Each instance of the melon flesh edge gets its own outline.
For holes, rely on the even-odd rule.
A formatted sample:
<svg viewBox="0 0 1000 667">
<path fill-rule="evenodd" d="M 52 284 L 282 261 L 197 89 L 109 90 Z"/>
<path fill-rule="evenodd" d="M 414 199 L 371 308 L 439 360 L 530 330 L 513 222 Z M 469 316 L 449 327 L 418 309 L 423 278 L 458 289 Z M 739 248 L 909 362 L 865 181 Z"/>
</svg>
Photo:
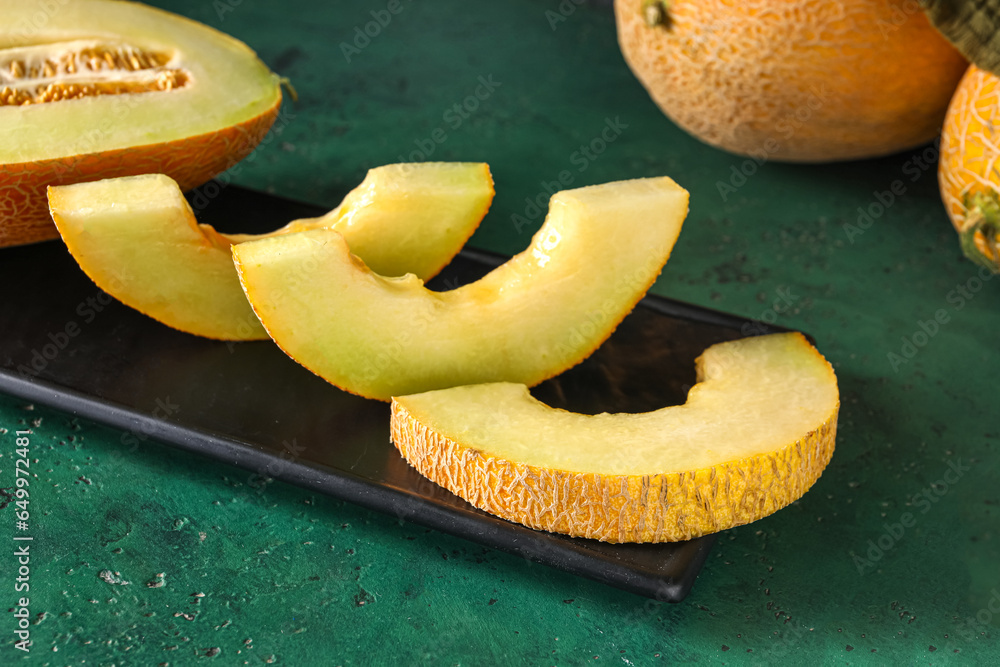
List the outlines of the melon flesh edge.
<svg viewBox="0 0 1000 667">
<path fill-rule="evenodd" d="M 606 338 L 654 282 L 675 243 L 687 210 L 687 192 L 667 178 L 619 182 L 558 193 L 551 200 L 549 215 L 528 249 L 477 281 L 447 292 L 432 292 L 413 276 L 391 279 L 374 274 L 352 255 L 344 240 L 330 231 L 312 231 L 242 244 L 233 250 L 243 287 L 256 313 L 275 342 L 297 361 L 339 387 L 367 397 L 388 400 L 391 396 L 478 382 L 515 381 L 533 385 L 583 360 Z"/>
<path fill-rule="evenodd" d="M 0 106 L 0 164 L 13 165 L 163 143 L 215 132 L 263 115 L 280 103 L 281 95 L 277 79 L 250 48 L 228 35 L 183 17 L 144 5 L 116 0 L 77 0 L 58 4 L 57 11 L 44 11 L 52 4 L 28 0 L 4 5 L 4 19 L 0 31 L 0 49 L 50 42 L 96 38 L 174 55 L 169 67 L 180 67 L 191 75 L 187 86 L 168 91 L 91 97 L 25 106 Z M 39 12 L 48 17 L 44 27 L 27 38 L 23 26 L 32 24 Z"/>
<path fill-rule="evenodd" d="M 487 164 L 458 162 L 395 163 L 371 169 L 362 183 L 348 194 L 337 208 L 320 217 L 295 221 L 271 234 L 259 236 L 229 235 L 231 242 L 237 243 L 317 228 L 334 229 L 345 237 L 352 253 L 362 258 L 370 269 L 382 275 L 395 276 L 412 273 L 425 280 L 435 276 L 459 251 L 478 226 L 490 207 L 494 194 L 492 175 Z"/>
<path fill-rule="evenodd" d="M 833 453 L 840 399 L 832 368 L 800 334 L 777 334 L 712 346 L 698 360 L 699 382 L 690 392 L 686 404 L 643 414 L 581 415 L 551 408 L 533 399 L 523 385 L 500 383 L 446 389 L 392 399 L 392 440 L 416 470 L 482 509 L 534 528 L 616 542 L 650 542 L 683 540 L 753 521 L 780 509 L 804 494 L 820 475 Z"/>
<path fill-rule="evenodd" d="M 199 225 L 175 181 L 159 173 L 49 188 L 50 213 L 71 253 L 93 282 L 120 301 L 168 325 L 190 333 L 225 340 L 255 340 L 269 337 L 246 300 L 233 264 L 231 244 L 325 226 L 344 231 L 352 249 L 392 276 L 412 271 L 427 277 L 435 275 L 458 251 L 477 226 L 492 202 L 493 188 L 488 166 L 481 163 L 422 163 L 418 165 L 390 165 L 371 169 L 362 184 L 348 195 L 340 206 L 321 217 L 297 220 L 267 235 L 221 234 L 208 225 Z"/>
<path fill-rule="evenodd" d="M 229 253 L 227 240 L 210 227 L 198 224 L 188 203 L 175 182 L 166 176 L 155 174 L 50 188 L 49 195 L 52 216 L 71 254 L 97 286 L 125 304 L 180 330 L 219 339 L 262 339 L 266 336 L 245 300 L 237 298 L 242 294 L 233 264 L 222 261 Z"/>
<path fill-rule="evenodd" d="M 397 399 L 416 420 L 434 425 L 442 435 L 487 455 L 536 466 L 577 472 L 622 475 L 641 475 L 683 472 L 767 453 L 797 440 L 820 425 L 837 409 L 838 392 L 831 368 L 807 343 L 801 344 L 798 334 L 776 334 L 720 344 L 709 348 L 697 362 L 699 382 L 690 391 L 686 403 L 646 413 L 583 415 L 549 407 L 533 398 L 524 384 L 492 383 L 450 388 Z"/>
<path fill-rule="evenodd" d="M 0 247 L 33 243 L 58 237 L 46 207 L 46 187 L 154 172 L 170 175 L 184 191 L 198 186 L 242 160 L 263 140 L 277 117 L 282 100 L 280 82 L 248 46 L 225 34 L 195 21 L 138 3 L 115 0 L 24 0 L 4 3 L 0 34 L 0 54 L 9 104 L 0 106 Z"/>
</svg>

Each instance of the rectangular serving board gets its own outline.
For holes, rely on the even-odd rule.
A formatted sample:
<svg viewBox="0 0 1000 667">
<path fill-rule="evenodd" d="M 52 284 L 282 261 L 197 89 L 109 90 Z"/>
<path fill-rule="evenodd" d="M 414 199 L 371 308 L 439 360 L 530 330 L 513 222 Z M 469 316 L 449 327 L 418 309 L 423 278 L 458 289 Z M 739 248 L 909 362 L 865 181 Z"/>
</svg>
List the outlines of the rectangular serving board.
<svg viewBox="0 0 1000 667">
<path fill-rule="evenodd" d="M 389 405 L 344 393 L 293 362 L 270 341 L 229 343 L 204 339 L 171 329 L 107 297 L 82 272 L 59 240 L 3 250 L 0 277 L 3 290 L 0 322 L 0 391 L 129 431 L 271 478 L 311 489 L 650 598 L 677 603 L 687 595 L 716 538 L 711 536 L 680 543 L 617 545 L 535 531 L 482 512 L 416 473 L 389 442 Z M 533 394 L 551 405 L 585 413 L 646 411 L 682 402 L 695 379 L 694 360 L 709 344 L 774 330 L 757 322 L 655 296 L 647 296 L 597 352 L 578 366 L 533 389 Z M 231 185 L 212 184 L 190 195 L 199 219 L 224 231 L 265 232 L 296 218 L 320 215 L 323 209 Z M 465 250 L 428 286 L 439 289 L 475 280 L 505 259 L 485 252 Z M 73 321 L 80 332 L 52 358 L 35 356 Z M 169 415 L 161 407 L 167 399 L 184 407 Z M 283 445 L 294 437 L 295 453 Z"/>
</svg>

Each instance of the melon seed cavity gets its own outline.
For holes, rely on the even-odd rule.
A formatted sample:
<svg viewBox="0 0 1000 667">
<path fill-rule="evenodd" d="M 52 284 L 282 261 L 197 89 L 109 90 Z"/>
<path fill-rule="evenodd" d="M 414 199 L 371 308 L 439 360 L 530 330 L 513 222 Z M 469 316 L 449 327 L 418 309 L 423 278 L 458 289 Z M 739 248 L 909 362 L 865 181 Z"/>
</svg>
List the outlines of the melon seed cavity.
<svg viewBox="0 0 1000 667">
<path fill-rule="evenodd" d="M 16 106 L 54 102 L 94 96 L 167 91 L 183 87 L 190 82 L 190 75 L 182 69 L 169 66 L 172 58 L 169 54 L 145 50 L 125 43 L 99 40 L 75 40 L 47 44 L 0 49 L 0 106 Z"/>
</svg>

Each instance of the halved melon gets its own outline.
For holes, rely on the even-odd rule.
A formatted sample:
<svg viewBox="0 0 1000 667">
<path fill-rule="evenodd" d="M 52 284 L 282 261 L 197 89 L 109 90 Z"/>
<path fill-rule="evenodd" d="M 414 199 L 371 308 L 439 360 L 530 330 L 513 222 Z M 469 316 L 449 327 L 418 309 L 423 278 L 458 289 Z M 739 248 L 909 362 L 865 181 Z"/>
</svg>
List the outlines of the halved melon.
<svg viewBox="0 0 1000 667">
<path fill-rule="evenodd" d="M 152 172 L 168 173 L 185 190 L 197 186 L 241 160 L 262 140 L 278 114 L 281 100 L 279 80 L 244 43 L 206 26 L 162 10 L 119 0 L 73 0 L 69 2 L 22 1 L 3 2 L 0 26 L 0 247 L 54 238 L 58 235 L 47 214 L 46 186 Z"/>
<path fill-rule="evenodd" d="M 833 368 L 801 334 L 790 332 L 712 345 L 697 361 L 698 383 L 690 391 L 686 403 L 647 413 L 582 415 L 551 408 L 534 399 L 523 384 L 497 383 L 451 388 L 392 399 L 391 438 L 405 458 L 422 474 L 487 512 L 538 529 L 612 542 L 656 542 L 685 540 L 761 519 L 801 497 L 822 473 L 834 449 L 840 397 Z"/>
<path fill-rule="evenodd" d="M 346 391 L 377 399 L 459 385 L 495 381 L 514 381 L 534 385 L 580 362 L 602 343 L 654 282 L 671 253 L 687 211 L 688 193 L 669 178 L 650 178 L 599 185 L 556 193 L 551 199 L 548 216 L 529 248 L 477 281 L 447 292 L 430 292 L 417 277 L 388 278 L 375 274 L 351 253 L 351 246 L 335 231 L 311 231 L 235 245 L 233 251 L 243 287 L 256 314 L 277 344 L 302 365 Z"/>
<path fill-rule="evenodd" d="M 488 165 L 480 163 L 422 163 L 390 165 L 370 170 L 362 183 L 346 196 L 341 205 L 320 218 L 297 220 L 267 235 L 221 234 L 208 225 L 199 225 L 176 183 L 165 175 L 143 175 L 49 188 L 49 204 L 53 220 L 73 257 L 99 287 L 122 302 L 170 326 L 197 335 L 226 340 L 267 339 L 267 334 L 247 302 L 233 264 L 231 244 L 312 229 L 334 229 L 342 233 L 352 250 L 385 275 L 415 274 L 426 279 L 436 274 L 460 250 L 488 210 L 495 190 Z"/>
</svg>

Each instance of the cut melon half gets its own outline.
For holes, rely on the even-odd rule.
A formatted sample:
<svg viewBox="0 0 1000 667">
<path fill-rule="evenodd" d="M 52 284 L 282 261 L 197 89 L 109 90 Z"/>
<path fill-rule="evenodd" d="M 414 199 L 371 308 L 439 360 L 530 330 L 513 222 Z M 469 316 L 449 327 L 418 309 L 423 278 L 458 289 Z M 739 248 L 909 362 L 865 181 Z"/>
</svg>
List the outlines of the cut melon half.
<svg viewBox="0 0 1000 667">
<path fill-rule="evenodd" d="M 483 510 L 536 529 L 613 542 L 657 542 L 685 540 L 754 521 L 772 513 L 802 496 L 818 478 L 833 454 L 839 404 L 837 381 L 831 366 L 800 333 L 769 335 L 713 345 L 697 361 L 698 383 L 690 390 L 686 403 L 643 414 L 582 415 L 548 407 L 532 397 L 524 384 L 496 383 L 451 388 L 392 399 L 391 438 L 402 454 L 420 473 Z"/>
<path fill-rule="evenodd" d="M 0 27 L 0 247 L 56 238 L 46 206 L 46 186 L 152 172 L 167 173 L 187 191 L 237 163 L 257 146 L 276 119 L 281 101 L 280 81 L 244 43 L 209 27 L 153 7 L 115 0 L 3 0 Z"/>
<path fill-rule="evenodd" d="M 49 205 L 53 220 L 74 259 L 99 287 L 122 302 L 170 326 L 189 333 L 224 340 L 265 340 L 268 336 L 248 304 L 233 264 L 231 244 L 313 229 L 338 229 L 354 252 L 387 275 L 415 274 L 428 279 L 437 273 L 458 252 L 486 214 L 494 194 L 492 176 L 484 163 L 424 163 L 390 165 L 370 170 L 363 182 L 346 196 L 342 204 L 322 217 L 297 220 L 267 235 L 221 234 L 210 226 L 198 224 L 178 185 L 167 176 L 156 174 L 113 179 L 49 188 Z"/>
<path fill-rule="evenodd" d="M 351 254 L 351 245 L 334 231 L 310 231 L 235 245 L 233 251 L 243 287 L 256 314 L 277 344 L 294 359 L 328 381 L 352 393 L 387 401 L 393 396 L 479 382 L 510 381 L 534 385 L 582 361 L 605 340 L 654 282 L 671 252 L 687 212 L 688 193 L 668 177 L 617 182 L 560 192 L 552 196 L 547 219 L 525 250 L 479 280 L 447 292 L 431 292 L 417 277 L 389 278 L 378 275 Z"/>
</svg>

